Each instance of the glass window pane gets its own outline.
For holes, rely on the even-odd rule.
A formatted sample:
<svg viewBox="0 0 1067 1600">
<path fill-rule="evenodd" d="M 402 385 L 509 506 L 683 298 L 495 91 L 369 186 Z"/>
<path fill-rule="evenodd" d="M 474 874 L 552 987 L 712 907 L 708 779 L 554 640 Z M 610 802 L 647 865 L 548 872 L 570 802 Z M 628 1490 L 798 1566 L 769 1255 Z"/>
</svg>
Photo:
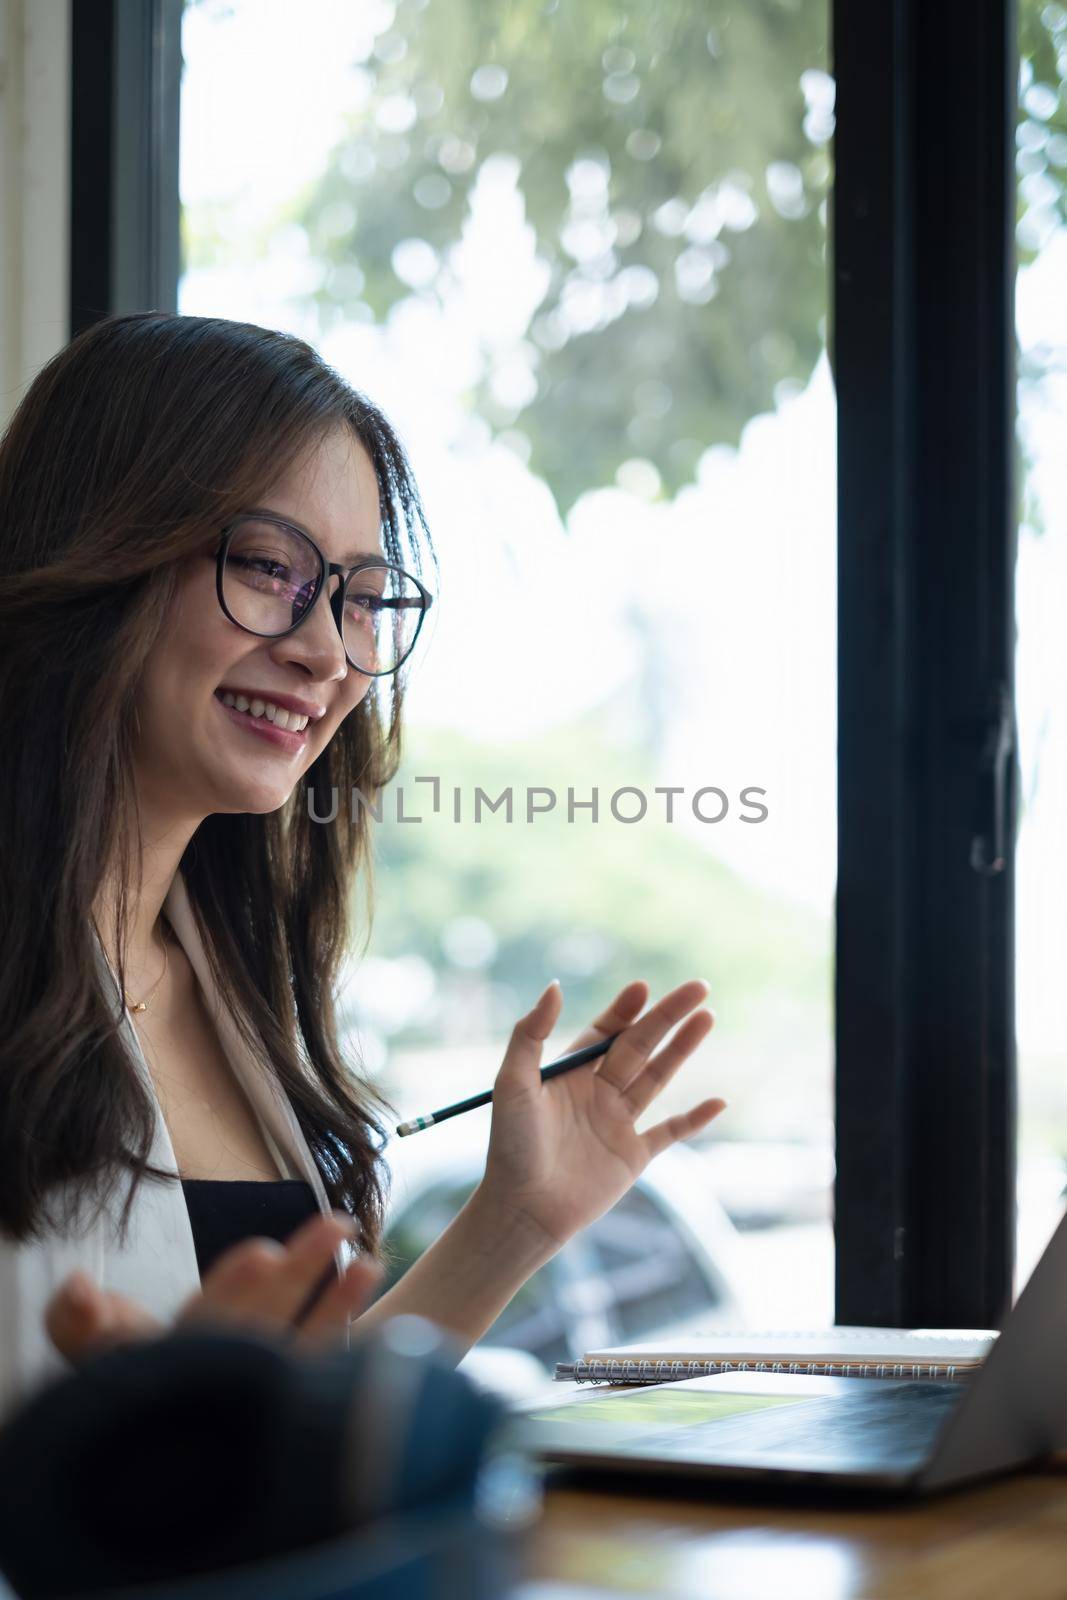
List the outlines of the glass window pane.
<svg viewBox="0 0 1067 1600">
<path fill-rule="evenodd" d="M 717 1026 L 641 1120 L 641 1127 L 718 1094 L 729 1108 L 689 1149 L 664 1152 L 650 1168 L 674 1198 L 653 1230 L 664 1246 L 656 1274 L 639 1247 L 653 1220 L 633 1196 L 582 1245 L 586 1290 L 572 1290 L 571 1331 L 625 1326 L 647 1334 L 696 1308 L 764 1325 L 832 1322 L 832 911 L 836 862 L 835 399 L 825 348 L 828 296 L 826 233 L 833 109 L 826 0 L 771 7 L 672 0 L 640 8 L 518 0 L 501 15 L 473 0 L 305 0 L 298 17 L 280 0 L 190 0 L 184 13 L 181 176 L 185 262 L 179 308 L 284 327 L 304 336 L 398 425 L 420 482 L 440 560 L 439 590 L 408 678 L 406 756 L 378 831 L 377 905 L 371 946 L 345 983 L 345 1017 L 361 1054 L 407 1117 L 491 1085 L 512 1027 L 553 975 L 563 983 L 563 1021 L 542 1055 L 549 1062 L 635 977 L 648 980 L 652 1002 L 689 977 L 707 978 Z M 490 1120 L 483 1110 L 389 1147 L 403 1194 L 480 1169 Z M 633 1268 L 614 1306 L 610 1284 Z"/>
</svg>

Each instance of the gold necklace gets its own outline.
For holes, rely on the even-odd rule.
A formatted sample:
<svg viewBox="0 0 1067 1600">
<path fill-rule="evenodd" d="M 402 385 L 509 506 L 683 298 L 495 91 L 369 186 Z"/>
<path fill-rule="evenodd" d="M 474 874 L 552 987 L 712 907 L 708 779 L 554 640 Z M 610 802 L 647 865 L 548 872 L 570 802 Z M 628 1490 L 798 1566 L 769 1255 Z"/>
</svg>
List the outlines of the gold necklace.
<svg viewBox="0 0 1067 1600">
<path fill-rule="evenodd" d="M 129 996 L 124 992 L 124 999 L 127 1006 L 132 1013 L 142 1013 L 146 1011 L 151 1000 L 166 975 L 169 957 L 169 947 L 165 941 L 164 948 L 165 956 L 164 967 L 161 977 L 145 999 L 139 1002 L 132 1002 Z"/>
</svg>

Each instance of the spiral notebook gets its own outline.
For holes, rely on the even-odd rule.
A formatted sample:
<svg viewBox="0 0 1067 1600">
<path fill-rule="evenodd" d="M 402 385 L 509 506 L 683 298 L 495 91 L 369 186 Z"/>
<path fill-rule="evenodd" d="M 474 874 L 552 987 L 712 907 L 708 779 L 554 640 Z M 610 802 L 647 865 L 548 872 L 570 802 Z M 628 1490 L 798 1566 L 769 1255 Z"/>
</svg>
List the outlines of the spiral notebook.
<svg viewBox="0 0 1067 1600">
<path fill-rule="evenodd" d="M 903 1378 L 964 1380 L 979 1367 L 997 1336 L 997 1330 L 925 1329 L 906 1330 L 866 1326 L 839 1326 L 822 1330 L 694 1333 L 667 1345 L 629 1345 L 590 1351 L 576 1362 L 556 1364 L 555 1380 L 617 1384 L 657 1383 L 736 1372 L 876 1378 Z"/>
</svg>

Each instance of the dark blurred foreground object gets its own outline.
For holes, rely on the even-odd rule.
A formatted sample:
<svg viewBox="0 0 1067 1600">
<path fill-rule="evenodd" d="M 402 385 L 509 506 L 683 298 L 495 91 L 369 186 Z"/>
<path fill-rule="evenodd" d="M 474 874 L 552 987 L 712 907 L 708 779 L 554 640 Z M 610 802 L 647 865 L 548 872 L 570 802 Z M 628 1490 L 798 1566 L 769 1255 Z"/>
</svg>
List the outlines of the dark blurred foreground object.
<svg viewBox="0 0 1067 1600">
<path fill-rule="evenodd" d="M 99 1355 L 32 1398 L 0 1431 L 0 1570 L 21 1600 L 55 1600 L 100 1593 L 131 1600 L 336 1600 L 346 1597 L 504 1597 L 517 1567 L 515 1536 L 536 1517 L 539 1497 L 536 1469 L 501 1440 L 505 1409 L 454 1369 L 445 1340 L 430 1322 L 400 1316 L 351 1348 L 312 1353 L 246 1332 L 184 1330 Z"/>
</svg>

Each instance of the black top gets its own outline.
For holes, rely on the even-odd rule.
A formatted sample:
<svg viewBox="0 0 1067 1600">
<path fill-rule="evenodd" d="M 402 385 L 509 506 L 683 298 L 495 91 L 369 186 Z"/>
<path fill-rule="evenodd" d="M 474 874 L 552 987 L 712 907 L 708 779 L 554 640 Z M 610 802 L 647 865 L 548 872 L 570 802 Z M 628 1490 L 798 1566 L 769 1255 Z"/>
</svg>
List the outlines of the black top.
<svg viewBox="0 0 1067 1600">
<path fill-rule="evenodd" d="M 320 1211 L 310 1184 L 303 1180 L 182 1180 L 182 1185 L 191 1225 L 199 1270 L 202 1278 L 219 1254 L 241 1241 L 252 1236 L 268 1237 L 284 1243 L 297 1227 Z"/>
</svg>

